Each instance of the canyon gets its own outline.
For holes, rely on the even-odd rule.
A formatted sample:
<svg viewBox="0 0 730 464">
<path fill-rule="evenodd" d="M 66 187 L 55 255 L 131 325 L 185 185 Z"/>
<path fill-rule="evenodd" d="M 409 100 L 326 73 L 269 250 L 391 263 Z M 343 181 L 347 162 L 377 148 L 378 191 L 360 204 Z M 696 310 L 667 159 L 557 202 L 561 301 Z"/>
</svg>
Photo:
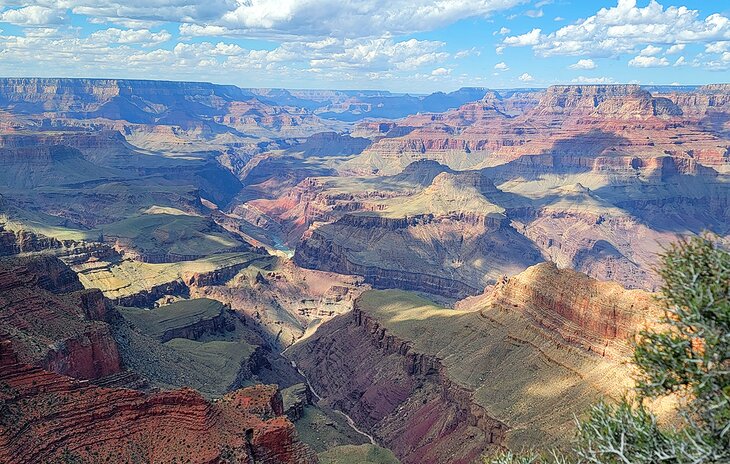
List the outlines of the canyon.
<svg viewBox="0 0 730 464">
<path fill-rule="evenodd" d="M 494 452 L 568 447 L 578 418 L 599 399 L 617 400 L 631 388 L 630 347 L 636 332 L 655 323 L 663 308 L 656 297 L 662 283 L 655 266 L 666 245 L 707 232 L 726 246 L 729 232 L 730 85 L 649 87 L 636 85 L 560 85 L 542 89 L 496 90 L 476 87 L 422 96 L 369 91 L 251 89 L 203 83 L 104 79 L 0 78 L 0 412 L 0 462 L 102 461 L 287 463 L 302 462 L 473 463 Z"/>
<path fill-rule="evenodd" d="M 358 299 L 352 312 L 324 323 L 314 335 L 286 352 L 308 376 L 313 386 L 331 404 L 345 411 L 405 462 L 472 462 L 485 451 L 503 448 L 515 449 L 567 445 L 575 411 L 583 410 L 598 397 L 619 397 L 631 381 L 625 361 L 633 332 L 656 317 L 660 309 L 649 293 L 639 290 L 625 290 L 616 283 L 599 282 L 574 271 L 560 269 L 544 262 L 498 284 L 489 292 L 452 310 L 437 305 L 426 299 L 400 290 L 369 291 Z"/>
</svg>

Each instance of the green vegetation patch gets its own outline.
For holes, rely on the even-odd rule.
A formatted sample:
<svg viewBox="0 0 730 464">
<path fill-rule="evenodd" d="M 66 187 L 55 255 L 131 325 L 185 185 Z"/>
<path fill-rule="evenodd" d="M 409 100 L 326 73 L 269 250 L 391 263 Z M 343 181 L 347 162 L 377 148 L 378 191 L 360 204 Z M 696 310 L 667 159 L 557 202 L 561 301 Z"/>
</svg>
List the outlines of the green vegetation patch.
<svg viewBox="0 0 730 464">
<path fill-rule="evenodd" d="M 119 298 L 124 297 L 148 290 L 158 285 L 166 284 L 194 273 L 206 273 L 236 266 L 244 267 L 255 264 L 263 268 L 269 267 L 277 258 L 250 252 L 242 252 L 211 255 L 197 260 L 155 264 L 151 263 L 144 263 L 127 259 L 112 263 L 102 261 L 85 263 L 75 268 L 83 285 L 87 288 L 100 288 L 108 298 Z"/>
<path fill-rule="evenodd" d="M 152 336 L 160 338 L 169 330 L 190 326 L 199 322 L 217 317 L 225 310 L 223 304 L 217 301 L 205 298 L 197 299 L 179 301 L 165 306 L 150 310 L 134 308 L 119 308 L 120 313 L 142 331 Z"/>
<path fill-rule="evenodd" d="M 340 413 L 322 405 L 309 405 L 304 408 L 304 412 L 301 418 L 294 423 L 301 440 L 310 446 L 317 452 L 322 452 L 345 445 L 361 445 L 369 442 L 368 438 L 354 430 L 348 423 L 346 418 Z M 356 460 L 350 461 L 335 461 L 338 462 L 360 462 Z"/>
<path fill-rule="evenodd" d="M 418 295 L 398 290 L 373 291 L 363 293 L 356 305 L 364 314 L 373 318 L 392 335 L 409 343 L 414 351 L 439 359 L 450 379 L 473 393 L 474 402 L 483 407 L 489 416 L 501 421 L 510 427 L 506 442 L 507 447 L 564 446 L 571 439 L 575 425 L 574 417 L 587 411 L 599 397 L 619 398 L 630 386 L 628 368 L 616 361 L 556 342 L 549 332 L 542 331 L 532 320 L 519 311 L 506 311 L 502 308 L 484 305 L 469 311 L 444 308 Z"/>
<path fill-rule="evenodd" d="M 256 347 L 243 341 L 228 341 L 218 340 L 205 342 L 179 338 L 175 338 L 165 343 L 165 346 L 170 347 L 216 372 L 222 384 L 230 385 L 234 383 L 243 363 L 254 353 Z"/>
<path fill-rule="evenodd" d="M 198 216 L 181 214 L 170 214 L 171 210 L 158 214 L 144 214 L 103 226 L 99 231 L 107 240 L 116 239 L 126 242 L 132 247 L 143 253 L 170 254 L 184 257 L 209 255 L 233 250 L 244 246 L 243 242 L 238 240 L 208 218 Z"/>
<path fill-rule="evenodd" d="M 318 456 L 320 464 L 344 464 L 348 463 L 371 464 L 399 464 L 399 461 L 391 451 L 375 445 L 369 444 L 364 444 L 360 445 L 346 445 L 336 447 L 319 454 Z"/>
</svg>

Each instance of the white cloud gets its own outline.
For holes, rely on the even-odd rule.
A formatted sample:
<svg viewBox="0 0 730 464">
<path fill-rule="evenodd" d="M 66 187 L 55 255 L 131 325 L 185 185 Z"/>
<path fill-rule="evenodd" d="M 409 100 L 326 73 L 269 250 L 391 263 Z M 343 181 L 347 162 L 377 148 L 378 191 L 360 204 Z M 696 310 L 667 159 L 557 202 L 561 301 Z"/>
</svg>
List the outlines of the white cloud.
<svg viewBox="0 0 730 464">
<path fill-rule="evenodd" d="M 675 62 L 675 63 L 672 65 L 676 67 L 685 65 L 686 64 L 686 60 L 684 56 L 680 56 Z"/>
<path fill-rule="evenodd" d="M 646 56 L 640 55 L 633 58 L 629 61 L 628 65 L 632 67 L 646 68 L 659 67 L 664 67 L 669 66 L 669 62 L 665 57 Z"/>
<path fill-rule="evenodd" d="M 0 13 L 0 22 L 7 22 L 15 25 L 28 26 L 41 26 L 62 23 L 65 19 L 64 11 L 53 8 L 49 8 L 37 5 L 30 5 L 22 8 L 14 9 L 10 9 Z"/>
<path fill-rule="evenodd" d="M 201 37 L 210 36 L 223 36 L 232 32 L 226 28 L 221 26 L 205 25 L 184 23 L 179 26 L 179 33 L 183 36 Z"/>
<path fill-rule="evenodd" d="M 169 41 L 173 36 L 165 30 L 157 32 L 152 32 L 146 29 L 136 30 L 131 29 L 123 30 L 115 28 L 109 28 L 109 29 L 97 31 L 90 35 L 90 39 L 104 43 L 131 44 L 140 44 L 149 47 Z"/>
<path fill-rule="evenodd" d="M 437 29 L 467 18 L 483 18 L 528 2 L 529 0 L 369 0 L 348 1 L 327 0 L 57 0 L 0 0 L 0 11 L 7 5 L 25 7 L 6 11 L 8 17 L 0 20 L 17 24 L 49 24 L 64 19 L 56 10 L 87 16 L 90 23 L 112 23 L 134 29 L 149 29 L 167 22 L 182 23 L 181 30 L 188 35 L 244 35 L 248 37 L 277 37 L 288 36 L 312 38 L 316 36 L 355 37 L 379 37 L 388 33 L 394 36 Z"/>
<path fill-rule="evenodd" d="M 511 31 L 509 28 L 505 27 L 501 27 L 499 30 L 494 32 L 493 35 L 506 35 L 510 33 Z"/>
<path fill-rule="evenodd" d="M 679 53 L 683 51 L 687 45 L 683 44 L 676 44 L 674 45 L 673 45 L 667 49 L 666 54 L 669 55 Z"/>
<path fill-rule="evenodd" d="M 568 25 L 550 33 L 533 33 L 528 37 L 508 37 L 503 42 L 503 46 L 531 46 L 538 56 L 568 55 L 575 56 L 601 56 L 614 57 L 629 53 L 635 53 L 641 47 L 653 44 L 665 44 L 670 46 L 682 43 L 710 43 L 723 40 L 730 40 L 730 18 L 717 13 L 701 18 L 698 11 L 689 9 L 683 6 L 678 7 L 672 6 L 665 8 L 655 0 L 650 0 L 646 7 L 636 7 L 636 0 L 618 0 L 617 5 L 613 7 L 600 9 L 596 14 L 574 24 Z"/>
<path fill-rule="evenodd" d="M 481 51 L 475 47 L 470 48 L 472 49 L 462 50 L 458 51 L 454 56 L 456 59 L 460 59 L 465 58 L 471 56 L 479 56 L 481 55 Z"/>
<path fill-rule="evenodd" d="M 560 16 L 556 16 L 553 20 L 556 22 L 561 22 L 565 20 L 566 19 Z"/>
<path fill-rule="evenodd" d="M 541 29 L 535 28 L 529 32 L 521 35 L 506 37 L 503 41 L 504 44 L 510 46 L 521 46 L 536 45 L 539 43 L 541 34 Z"/>
<path fill-rule="evenodd" d="M 537 9 L 539 10 L 530 10 L 526 11 L 525 15 L 531 18 L 540 18 L 544 16 L 544 13 L 542 9 Z"/>
<path fill-rule="evenodd" d="M 390 38 L 380 38 L 378 39 L 345 39 L 338 43 L 339 47 L 329 47 L 319 50 L 310 61 L 310 67 L 315 68 L 364 68 L 376 70 L 396 69 L 403 70 L 413 70 L 426 65 L 442 61 L 450 55 L 439 50 L 445 45 L 443 42 L 411 39 L 405 41 L 397 42 Z"/>
<path fill-rule="evenodd" d="M 580 76 L 572 80 L 573 83 L 584 84 L 611 84 L 616 82 L 614 78 L 608 77 L 590 77 Z"/>
<path fill-rule="evenodd" d="M 522 75 L 517 78 L 522 82 L 530 82 L 534 80 L 533 76 L 527 73 L 523 73 Z"/>
<path fill-rule="evenodd" d="M 640 51 L 640 55 L 643 56 L 654 56 L 658 54 L 662 51 L 662 47 L 657 47 L 652 45 L 648 45 Z"/>
<path fill-rule="evenodd" d="M 596 63 L 591 59 L 580 59 L 579 61 L 569 66 L 570 69 L 589 70 L 595 69 L 598 67 Z"/>
<path fill-rule="evenodd" d="M 199 34 L 208 32 L 213 27 L 223 27 L 231 33 L 244 34 L 248 36 L 264 35 L 312 37 L 316 36 L 355 37 L 381 36 L 387 33 L 397 35 L 431 30 L 446 26 L 462 19 L 488 16 L 526 2 L 528 0 L 364 0 L 356 1 L 318 0 L 204 0 L 191 1 L 173 0 L 62 0 L 74 13 L 87 15 L 115 22 L 122 20 L 152 20 L 162 22 L 178 22 L 199 26 L 186 31 Z M 38 0 L 50 3 L 54 0 Z"/>
<path fill-rule="evenodd" d="M 443 67 L 439 67 L 441 68 L 434 69 L 431 73 L 432 76 L 447 76 L 451 74 L 452 70 Z"/>
<path fill-rule="evenodd" d="M 494 67 L 495 70 L 501 71 L 505 71 L 509 70 L 509 66 L 504 62 L 499 62 L 501 63 L 497 63 Z"/>
<path fill-rule="evenodd" d="M 708 53 L 722 53 L 726 51 L 730 50 L 730 41 L 718 41 L 716 42 L 710 43 L 706 45 L 705 50 Z"/>
</svg>

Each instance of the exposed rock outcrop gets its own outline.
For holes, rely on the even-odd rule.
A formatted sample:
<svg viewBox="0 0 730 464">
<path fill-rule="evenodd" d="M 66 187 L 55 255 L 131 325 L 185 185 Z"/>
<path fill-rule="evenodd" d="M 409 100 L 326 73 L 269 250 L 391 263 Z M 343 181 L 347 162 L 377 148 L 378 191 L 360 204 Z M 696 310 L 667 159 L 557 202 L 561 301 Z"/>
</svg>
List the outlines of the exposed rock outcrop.
<svg viewBox="0 0 730 464">
<path fill-rule="evenodd" d="M 512 228 L 503 208 L 492 202 L 503 195 L 490 179 L 478 172 L 442 172 L 433 178 L 431 185 L 420 192 L 405 199 L 399 198 L 382 202 L 377 210 L 372 212 L 347 214 L 335 222 L 310 229 L 296 249 L 295 260 L 300 266 L 364 276 L 366 281 L 378 288 L 397 288 L 423 291 L 457 299 L 475 294 L 504 274 L 510 275 L 541 260 L 539 252 L 522 236 Z"/>
<path fill-rule="evenodd" d="M 150 395 L 132 390 L 98 387 L 19 362 L 9 343 L 1 343 L 0 348 L 0 405 L 3 413 L 0 417 L 0 461 L 25 464 L 75 458 L 120 461 L 139 459 L 152 463 L 163 463 L 188 460 L 197 463 L 219 462 L 225 460 L 247 463 L 295 464 L 316 462 L 316 456 L 298 440 L 294 426 L 283 415 L 282 399 L 275 386 L 258 386 L 236 391 L 213 403 L 207 401 L 194 390 L 186 389 L 156 393 Z"/>
<path fill-rule="evenodd" d="M 495 446 L 516 450 L 530 447 L 563 446 L 571 437 L 575 414 L 580 414 L 600 398 L 619 398 L 631 385 L 631 375 L 625 363 L 631 336 L 659 314 L 658 306 L 649 293 L 637 290 L 627 291 L 614 283 L 599 282 L 571 270 L 561 270 L 545 262 L 501 282 L 484 295 L 464 301 L 457 310 L 440 307 L 410 293 L 395 291 L 368 291 L 359 298 L 352 313 L 323 324 L 315 334 L 286 352 L 306 374 L 316 392 L 329 404 L 344 411 L 405 462 L 472 462 L 481 452 Z"/>
<path fill-rule="evenodd" d="M 35 364 L 57 373 L 84 379 L 95 379 L 119 372 L 121 368 L 119 355 L 116 344 L 105 321 L 108 317 L 108 309 L 101 293 L 96 290 L 84 290 L 74 273 L 57 258 L 43 255 L 20 258 L 5 258 L 0 261 L 0 297 L 4 309 L 0 315 L 0 335 L 11 341 L 14 350 L 22 362 Z"/>
<path fill-rule="evenodd" d="M 507 427 L 470 399 L 470 393 L 452 381 L 438 358 L 413 349 L 411 343 L 394 335 L 378 321 L 357 307 L 351 314 L 340 316 L 327 323 L 303 346 L 295 345 L 288 353 L 307 374 L 315 389 L 331 406 L 344 411 L 361 427 L 373 434 L 379 443 L 391 450 L 405 463 L 439 462 L 472 463 L 487 449 L 495 450 L 501 446 Z"/>
</svg>

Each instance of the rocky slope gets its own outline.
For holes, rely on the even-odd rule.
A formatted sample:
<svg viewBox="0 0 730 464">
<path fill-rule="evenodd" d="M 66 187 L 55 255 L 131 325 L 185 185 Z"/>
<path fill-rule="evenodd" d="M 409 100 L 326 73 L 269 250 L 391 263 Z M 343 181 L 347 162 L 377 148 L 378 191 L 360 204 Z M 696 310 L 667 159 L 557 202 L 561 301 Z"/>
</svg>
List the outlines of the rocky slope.
<svg viewBox="0 0 730 464">
<path fill-rule="evenodd" d="M 524 106 L 522 112 L 512 116 L 502 97 L 497 92 L 488 93 L 482 101 L 440 114 L 411 116 L 390 129 L 394 136 L 381 138 L 356 159 L 341 167 L 348 172 L 387 174 L 397 172 L 416 159 L 433 159 L 458 169 L 500 164 L 526 154 L 559 151 L 558 141 L 576 139 L 570 146 L 580 150 L 591 146 L 576 136 L 594 130 L 615 134 L 614 140 L 606 139 L 600 144 L 605 149 L 630 150 L 636 155 L 668 151 L 691 158 L 697 156 L 714 161 L 714 165 L 727 166 L 728 139 L 717 125 L 706 124 L 705 113 L 727 114 L 725 87 L 714 87 L 673 97 L 655 96 L 637 86 L 627 85 L 604 86 L 552 86 L 539 96 L 537 104 Z M 704 111 L 700 102 L 685 115 L 679 102 L 693 100 L 707 101 Z"/>
<path fill-rule="evenodd" d="M 84 290 L 75 274 L 58 259 L 50 256 L 33 256 L 25 258 L 3 258 L 0 262 L 0 296 L 4 310 L 0 316 L 0 335 L 11 341 L 13 349 L 22 362 L 36 364 L 54 372 L 83 379 L 95 379 L 120 372 L 121 367 L 119 354 L 107 322 L 109 310 L 101 292 L 97 290 Z"/>
<path fill-rule="evenodd" d="M 348 413 L 382 444 L 392 449 L 403 462 L 472 462 L 484 451 L 496 447 L 515 449 L 561 445 L 569 440 L 574 414 L 579 414 L 600 397 L 619 397 L 631 381 L 624 362 L 630 336 L 658 312 L 652 297 L 643 291 L 624 291 L 619 285 L 598 282 L 570 270 L 558 270 L 554 265 L 540 264 L 500 283 L 488 294 L 465 303 L 457 310 L 443 308 L 415 295 L 396 291 L 370 291 L 357 300 L 354 311 L 324 324 L 316 334 L 286 352 L 307 375 L 315 390 L 330 404 Z"/>
<path fill-rule="evenodd" d="M 416 278 L 407 274 L 419 265 L 398 269 L 386 276 L 384 263 L 394 256 L 401 262 L 398 251 L 410 247 L 444 277 L 452 272 L 445 261 L 428 262 L 461 244 L 460 232 L 470 227 L 450 228 L 455 222 L 441 221 L 430 230 L 407 229 L 406 238 L 393 238 L 383 219 L 353 227 L 350 223 L 355 216 L 387 216 L 388 202 L 367 196 L 379 181 L 398 208 L 417 202 L 432 187 L 390 190 L 394 171 L 406 176 L 422 163 L 438 161 L 453 168 L 477 171 L 497 185 L 500 195 L 487 196 L 489 202 L 503 209 L 505 230 L 523 235 L 528 248 L 533 247 L 539 255 L 516 252 L 511 256 L 551 260 L 604 280 L 613 280 L 631 288 L 656 289 L 659 282 L 654 269 L 661 247 L 684 236 L 709 230 L 724 237 L 728 232 L 726 172 L 730 141 L 722 122 L 727 116 L 727 86 L 718 85 L 675 94 L 652 94 L 638 86 L 555 86 L 534 95 L 538 100 L 519 108 L 494 91 L 486 94 L 482 100 L 442 114 L 419 114 L 397 122 L 369 125 L 380 137 L 360 155 L 340 166 L 341 173 L 365 173 L 369 175 L 347 178 L 348 189 L 321 179 L 302 183 L 288 195 L 266 202 L 249 202 L 250 220 L 258 220 L 291 242 L 298 236 L 305 237 L 296 258 L 305 266 L 367 275 L 373 283 L 380 277 L 391 282 L 382 285 L 429 291 L 427 283 L 410 285 Z M 490 245 L 477 243 L 474 248 L 448 254 L 453 263 L 460 264 L 464 256 L 481 256 Z M 459 280 L 478 290 L 491 280 L 462 274 Z M 468 289 L 448 289 L 462 297 Z M 518 271 L 532 263 L 513 263 Z M 449 189 L 458 193 L 461 184 Z M 428 204 L 422 212 L 438 206 Z M 387 250 L 378 257 L 378 249 Z"/>
<path fill-rule="evenodd" d="M 12 113 L 39 116 L 49 118 L 56 124 L 72 126 L 80 124 L 74 121 L 95 120 L 98 125 L 109 125 L 108 121 L 124 121 L 132 131 L 135 125 L 151 125 L 176 126 L 183 130 L 195 130 L 210 134 L 231 131 L 278 133 L 288 132 L 289 136 L 316 132 L 328 126 L 308 111 L 292 107 L 282 107 L 262 101 L 250 91 L 233 86 L 225 86 L 206 83 L 103 79 L 56 79 L 18 78 L 0 80 L 0 106 Z"/>
<path fill-rule="evenodd" d="M 522 236 L 511 227 L 503 209 L 489 200 L 503 196 L 490 180 L 477 172 L 456 174 L 445 172 L 436 176 L 430 185 L 419 193 L 405 199 L 385 200 L 374 212 L 347 214 L 335 222 L 312 229 L 297 247 L 295 261 L 302 266 L 364 276 L 366 281 L 380 288 L 399 288 L 424 291 L 457 299 L 481 292 L 484 287 L 504 274 L 512 275 L 525 267 L 541 260 L 539 252 Z"/>
<path fill-rule="evenodd" d="M 63 460 L 108 460 L 119 461 L 140 460 L 153 463 L 177 462 L 182 460 L 203 463 L 231 460 L 246 463 L 299 463 L 316 462 L 316 456 L 298 440 L 294 427 L 284 416 L 281 396 L 275 387 L 259 386 L 237 391 L 214 403 L 208 402 L 195 391 L 188 389 L 148 394 L 132 390 L 97 387 L 20 362 L 9 343 L 3 341 L 0 345 L 0 407 L 3 411 L 0 421 L 0 460 L 19 464 Z"/>
</svg>

